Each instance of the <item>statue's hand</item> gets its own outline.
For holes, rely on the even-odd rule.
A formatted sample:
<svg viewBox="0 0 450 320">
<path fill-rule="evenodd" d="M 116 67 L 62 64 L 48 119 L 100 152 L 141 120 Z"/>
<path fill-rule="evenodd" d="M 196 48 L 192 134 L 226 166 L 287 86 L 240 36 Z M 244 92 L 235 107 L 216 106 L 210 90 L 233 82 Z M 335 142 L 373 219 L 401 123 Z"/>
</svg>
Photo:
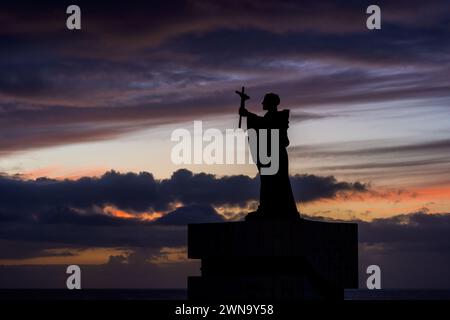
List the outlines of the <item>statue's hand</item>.
<svg viewBox="0 0 450 320">
<path fill-rule="evenodd" d="M 249 112 L 248 111 L 245 107 L 240 107 L 239 110 L 239 114 L 240 116 L 244 116 L 244 117 L 248 115 Z"/>
</svg>

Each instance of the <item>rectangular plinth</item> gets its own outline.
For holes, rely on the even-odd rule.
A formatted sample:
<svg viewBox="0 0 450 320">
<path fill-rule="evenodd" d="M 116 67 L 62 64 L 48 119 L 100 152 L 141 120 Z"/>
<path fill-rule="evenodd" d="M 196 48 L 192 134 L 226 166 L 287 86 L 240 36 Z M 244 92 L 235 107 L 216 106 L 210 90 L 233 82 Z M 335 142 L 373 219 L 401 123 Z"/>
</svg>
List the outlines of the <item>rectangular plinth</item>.
<svg viewBox="0 0 450 320">
<path fill-rule="evenodd" d="M 291 298 L 305 296 L 305 286 L 321 288 L 323 292 L 331 291 L 337 288 L 358 288 L 358 245 L 356 224 L 314 221 L 300 219 L 295 221 L 279 220 L 267 220 L 244 222 L 193 224 L 188 226 L 188 257 L 192 259 L 202 259 L 202 277 L 197 279 L 193 278 L 189 280 L 189 296 L 202 296 L 201 291 L 209 291 L 209 288 L 216 287 L 217 294 L 224 295 L 236 288 L 235 296 L 251 296 L 248 291 L 240 292 L 241 288 L 258 287 L 268 291 L 259 293 L 265 297 L 278 292 L 284 287 L 291 293 Z M 295 287 L 295 284 L 302 284 L 302 287 Z M 290 282 L 294 287 L 285 286 Z M 285 297 L 282 293 L 275 297 Z"/>
<path fill-rule="evenodd" d="M 347 252 L 357 249 L 357 225 L 352 223 L 321 222 L 302 219 L 297 221 L 287 221 L 267 220 L 247 222 L 212 223 L 188 225 L 188 258 L 199 259 L 216 256 L 223 257 L 256 256 L 302 256 L 309 252 L 316 252 L 334 250 L 338 252 Z"/>
</svg>

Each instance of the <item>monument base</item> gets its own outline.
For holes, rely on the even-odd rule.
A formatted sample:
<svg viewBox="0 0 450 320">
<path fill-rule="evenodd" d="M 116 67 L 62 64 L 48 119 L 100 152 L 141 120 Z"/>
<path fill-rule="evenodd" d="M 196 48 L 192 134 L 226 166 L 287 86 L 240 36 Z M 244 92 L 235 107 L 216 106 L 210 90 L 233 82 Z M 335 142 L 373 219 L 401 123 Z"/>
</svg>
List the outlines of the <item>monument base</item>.
<svg viewBox="0 0 450 320">
<path fill-rule="evenodd" d="M 188 298 L 194 300 L 286 300 L 309 299 L 343 299 L 343 288 L 358 288 L 358 254 L 357 225 L 352 223 L 321 222 L 301 219 L 297 220 L 261 220 L 242 222 L 195 224 L 188 225 L 188 258 L 201 259 L 201 277 L 188 277 Z"/>
</svg>

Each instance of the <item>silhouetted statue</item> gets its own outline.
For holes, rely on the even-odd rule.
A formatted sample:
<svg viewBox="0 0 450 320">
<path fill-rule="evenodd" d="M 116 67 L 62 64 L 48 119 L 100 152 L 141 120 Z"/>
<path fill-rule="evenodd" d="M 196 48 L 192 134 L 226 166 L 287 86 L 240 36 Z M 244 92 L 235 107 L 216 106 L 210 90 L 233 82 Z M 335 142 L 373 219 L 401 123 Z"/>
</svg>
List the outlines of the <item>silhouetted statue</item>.
<svg viewBox="0 0 450 320">
<path fill-rule="evenodd" d="M 247 129 L 255 129 L 256 133 L 260 129 L 267 129 L 267 142 L 269 153 L 271 148 L 270 141 L 270 129 L 279 129 L 279 141 L 278 145 L 279 159 L 279 165 L 277 173 L 270 175 L 261 174 L 262 165 L 258 158 L 256 162 L 260 176 L 260 202 L 257 211 L 248 214 L 245 220 L 251 220 L 261 218 L 277 218 L 298 219 L 299 217 L 289 178 L 287 147 L 289 143 L 287 132 L 289 120 L 289 110 L 278 111 L 277 108 L 280 103 L 280 99 L 278 95 L 273 93 L 266 94 L 262 102 L 263 110 L 267 110 L 266 114 L 262 117 L 248 111 L 245 107 L 245 101 L 250 98 L 244 91 L 243 87 L 241 92 L 237 91 L 241 98 L 241 103 L 238 115 L 247 117 Z M 263 138 L 258 133 L 258 139 Z M 240 117 L 239 126 L 242 122 Z"/>
</svg>

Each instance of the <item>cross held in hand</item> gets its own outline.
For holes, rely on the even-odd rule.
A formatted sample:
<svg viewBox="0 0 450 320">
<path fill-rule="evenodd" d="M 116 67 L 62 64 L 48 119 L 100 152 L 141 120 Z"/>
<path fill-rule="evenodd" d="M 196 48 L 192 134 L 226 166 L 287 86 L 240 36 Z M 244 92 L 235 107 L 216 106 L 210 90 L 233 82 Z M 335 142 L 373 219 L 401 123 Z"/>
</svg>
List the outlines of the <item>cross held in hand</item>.
<svg viewBox="0 0 450 320">
<path fill-rule="evenodd" d="M 241 104 L 247 100 L 251 98 L 245 93 L 245 86 L 244 88 L 243 86 L 241 91 L 237 91 L 236 89 L 236 94 L 238 94 L 240 96 L 241 100 Z"/>
<path fill-rule="evenodd" d="M 239 95 L 241 99 L 240 108 L 245 108 L 245 101 L 251 98 L 246 94 L 245 93 L 245 87 L 243 86 L 241 91 L 236 91 L 236 95 L 237 94 Z M 239 123 L 238 127 L 241 128 L 242 116 L 240 115 L 239 119 Z"/>
</svg>

